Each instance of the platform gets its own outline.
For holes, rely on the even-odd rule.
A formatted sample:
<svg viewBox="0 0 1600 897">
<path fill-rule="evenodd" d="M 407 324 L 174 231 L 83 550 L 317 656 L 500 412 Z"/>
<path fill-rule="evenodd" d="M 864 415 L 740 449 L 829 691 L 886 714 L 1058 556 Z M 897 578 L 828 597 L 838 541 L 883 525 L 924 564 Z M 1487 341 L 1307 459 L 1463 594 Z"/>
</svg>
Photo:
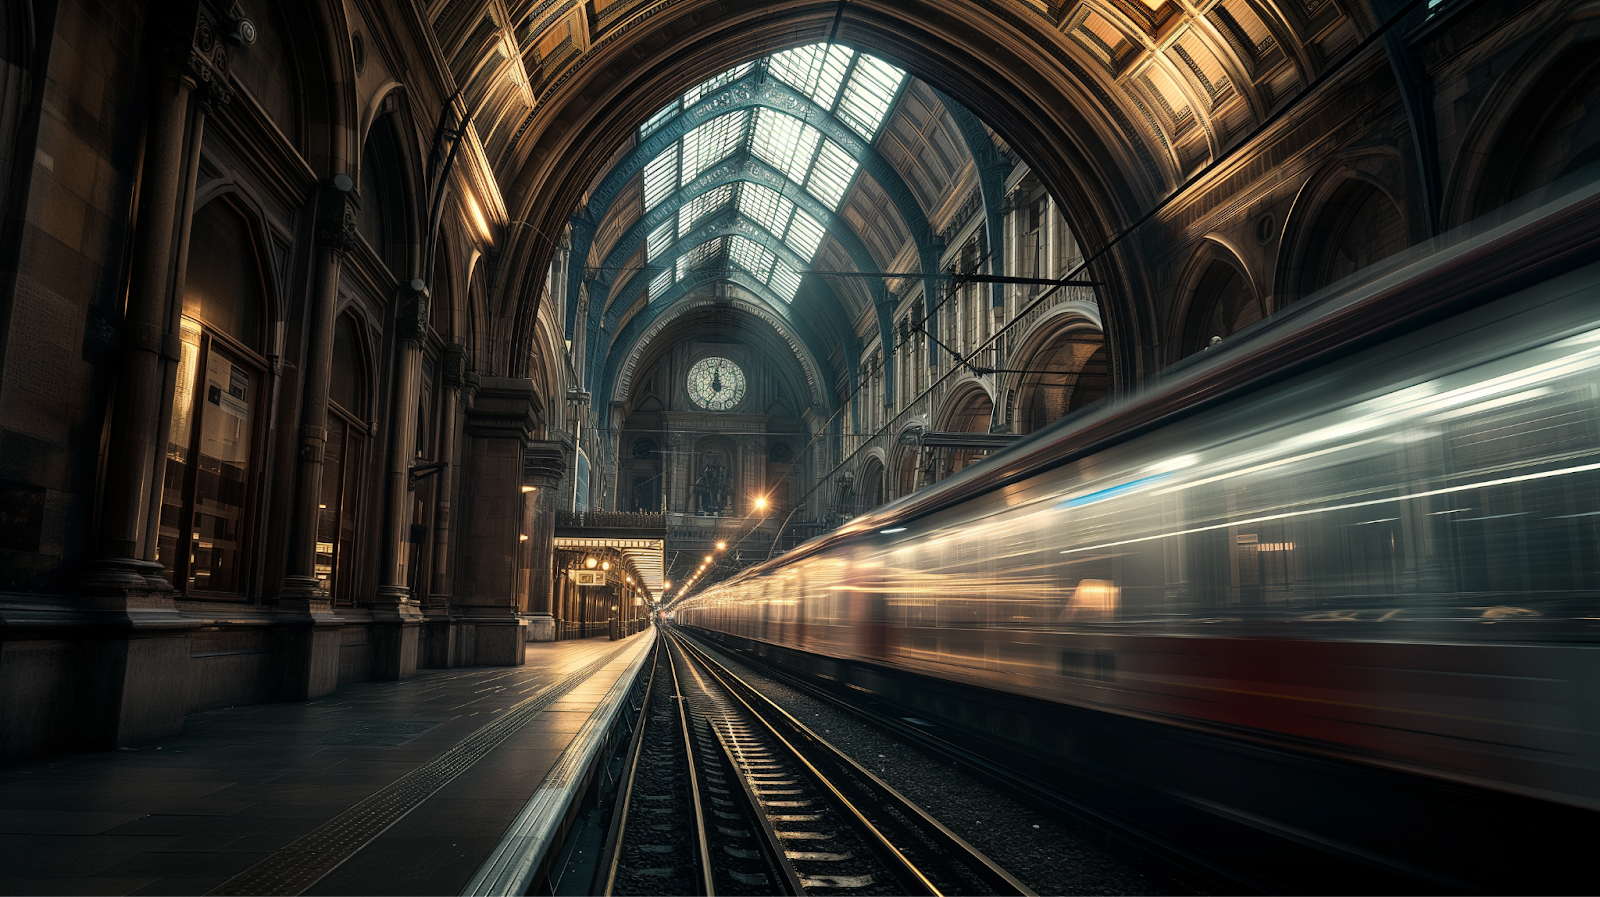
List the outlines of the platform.
<svg viewBox="0 0 1600 897">
<path fill-rule="evenodd" d="M 553 812 L 546 774 L 568 775 L 607 710 L 615 707 L 656 636 L 651 629 L 617 643 L 604 638 L 528 645 L 527 666 L 429 671 L 404 681 L 362 683 L 312 702 L 242 706 L 191 715 L 182 735 L 120 751 L 56 756 L 0 768 L 0 894 L 204 894 L 208 893 L 457 894 L 467 887 L 492 856 L 517 859 L 516 844 L 506 844 L 508 829 L 539 830 L 530 814 Z"/>
</svg>

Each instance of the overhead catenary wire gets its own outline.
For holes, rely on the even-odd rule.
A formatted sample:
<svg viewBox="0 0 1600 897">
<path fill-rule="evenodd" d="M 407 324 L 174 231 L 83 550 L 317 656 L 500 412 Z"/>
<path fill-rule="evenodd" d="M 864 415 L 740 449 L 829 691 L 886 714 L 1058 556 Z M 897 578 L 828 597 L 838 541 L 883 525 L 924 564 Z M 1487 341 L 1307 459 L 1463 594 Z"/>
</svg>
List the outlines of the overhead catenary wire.
<svg viewBox="0 0 1600 897">
<path fill-rule="evenodd" d="M 1431 0 L 1409 0 L 1340 58 L 1313 79 L 1290 100 L 1265 118 L 1249 133 L 1154 204 L 1146 212 L 1108 239 L 1090 254 L 1078 260 L 1065 276 L 1021 309 L 1007 322 L 914 397 L 906 401 L 901 410 L 870 434 L 861 437 L 862 444 L 817 479 L 816 483 L 796 500 L 796 505 L 804 503 L 866 449 L 867 445 L 891 429 L 898 420 L 999 339 L 1030 313 L 1110 253 L 1112 249 L 1152 220 L 1169 205 L 1185 196 L 1192 187 L 1199 184 L 1331 81 L 1397 25 Z M 812 448 L 847 409 L 864 387 L 864 381 L 859 381 L 801 450 L 801 455 Z M 928 312 L 928 318 L 935 315 L 957 295 L 953 290 L 944 295 Z M 921 274 L 913 274 L 906 277 L 928 277 Z"/>
</svg>

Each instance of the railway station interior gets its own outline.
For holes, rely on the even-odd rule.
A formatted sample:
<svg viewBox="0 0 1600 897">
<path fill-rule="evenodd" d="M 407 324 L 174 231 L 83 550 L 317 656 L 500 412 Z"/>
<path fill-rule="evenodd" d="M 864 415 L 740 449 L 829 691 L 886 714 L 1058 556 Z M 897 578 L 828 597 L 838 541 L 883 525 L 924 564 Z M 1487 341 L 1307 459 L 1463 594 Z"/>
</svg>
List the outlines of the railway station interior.
<svg viewBox="0 0 1600 897">
<path fill-rule="evenodd" d="M 0 0 L 0 894 L 870 894 L 1593 893 L 1600 766 L 1600 2 L 1581 0 Z"/>
</svg>

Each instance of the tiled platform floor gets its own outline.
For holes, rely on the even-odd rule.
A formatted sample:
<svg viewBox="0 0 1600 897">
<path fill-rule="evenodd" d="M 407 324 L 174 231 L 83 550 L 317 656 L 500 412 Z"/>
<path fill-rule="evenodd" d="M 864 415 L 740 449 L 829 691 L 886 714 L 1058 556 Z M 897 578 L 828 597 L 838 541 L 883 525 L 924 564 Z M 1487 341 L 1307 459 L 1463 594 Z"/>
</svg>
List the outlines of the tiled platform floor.
<svg viewBox="0 0 1600 897">
<path fill-rule="evenodd" d="M 192 715 L 180 736 L 122 751 L 64 755 L 0 767 L 0 894 L 204 894 L 440 754 L 512 707 L 617 648 L 637 644 L 642 635 L 617 643 L 603 638 L 529 645 L 526 667 L 426 671 L 404 682 L 355 683 L 326 698 L 306 703 L 250 705 Z M 612 682 L 580 684 L 316 884 L 309 893 L 459 893 Z M 400 745 L 329 744 L 330 734 L 363 723 L 438 723 Z"/>
</svg>

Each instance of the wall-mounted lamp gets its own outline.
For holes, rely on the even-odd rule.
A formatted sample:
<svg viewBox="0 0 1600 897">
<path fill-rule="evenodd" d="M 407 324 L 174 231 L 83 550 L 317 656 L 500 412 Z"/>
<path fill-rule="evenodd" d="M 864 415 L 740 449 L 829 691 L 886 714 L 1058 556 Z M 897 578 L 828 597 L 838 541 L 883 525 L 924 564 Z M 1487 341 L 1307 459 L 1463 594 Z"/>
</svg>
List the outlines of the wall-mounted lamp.
<svg viewBox="0 0 1600 897">
<path fill-rule="evenodd" d="M 529 485 L 524 485 L 520 488 L 522 493 L 530 493 L 536 491 L 537 487 Z"/>
<path fill-rule="evenodd" d="M 521 534 L 519 537 L 519 541 L 527 541 L 529 537 L 525 534 Z"/>
<path fill-rule="evenodd" d="M 586 568 L 593 569 L 598 565 L 598 560 L 594 557 L 587 557 L 584 563 Z"/>
<path fill-rule="evenodd" d="M 609 571 L 611 569 L 611 565 L 609 561 L 601 561 L 601 569 L 605 571 Z"/>
</svg>

